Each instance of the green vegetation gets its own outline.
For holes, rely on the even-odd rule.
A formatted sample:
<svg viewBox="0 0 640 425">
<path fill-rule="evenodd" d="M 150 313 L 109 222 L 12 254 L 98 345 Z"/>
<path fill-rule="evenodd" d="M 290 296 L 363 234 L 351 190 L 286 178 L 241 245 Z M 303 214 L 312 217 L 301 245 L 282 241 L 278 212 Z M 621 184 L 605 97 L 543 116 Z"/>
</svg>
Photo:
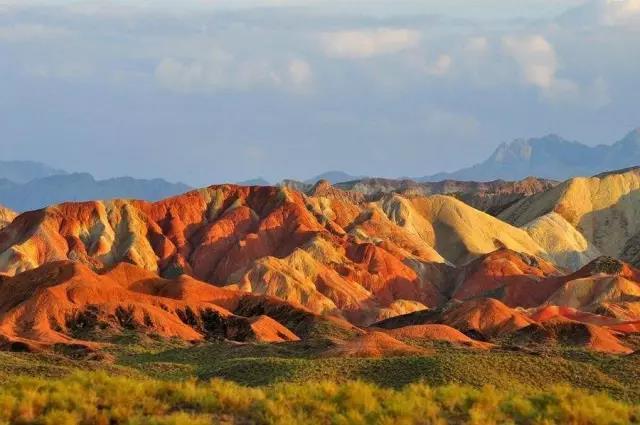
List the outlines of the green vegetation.
<svg viewBox="0 0 640 425">
<path fill-rule="evenodd" d="M 436 386 L 454 383 L 479 387 L 489 384 L 498 388 L 516 391 L 544 388 L 559 383 L 592 391 L 602 391 L 617 399 L 640 403 L 640 356 L 617 356 L 600 354 L 579 350 L 560 350 L 537 355 L 505 350 L 480 351 L 453 347 L 446 344 L 435 344 L 433 354 L 426 356 L 396 357 L 372 359 L 352 358 L 327 358 L 320 355 L 321 347 L 307 343 L 233 345 L 226 343 L 209 343 L 190 347 L 161 347 L 155 350 L 130 350 L 116 354 L 118 365 L 158 379 L 187 379 L 193 377 L 202 380 L 222 378 L 250 386 L 271 385 L 283 382 L 301 383 L 322 380 L 342 381 L 347 380 L 361 380 L 385 387 L 399 388 L 408 384 L 420 381 Z"/>
<path fill-rule="evenodd" d="M 447 344 L 430 344 L 432 355 L 368 359 L 323 357 L 327 342 L 322 340 L 279 344 L 241 344 L 225 342 L 211 342 L 195 345 L 125 334 L 111 340 L 112 344 L 95 353 L 84 353 L 62 348 L 49 353 L 0 353 L 0 423 L 69 424 L 103 424 L 296 423 L 506 423 L 540 424 L 561 423 L 587 424 L 640 422 L 640 356 L 611 356 L 566 347 L 537 353 L 503 350 L 480 351 L 454 347 Z"/>
<path fill-rule="evenodd" d="M 301 384 L 285 383 L 269 387 L 249 388 L 226 381 L 197 382 L 193 380 L 177 382 L 109 376 L 103 372 L 79 372 L 60 379 L 26 378 L 11 378 L 0 387 L 0 423 L 51 424 L 188 424 L 193 425 L 217 423 L 292 424 L 435 424 L 458 423 L 484 424 L 507 423 L 540 424 L 620 424 L 637 422 L 640 418 L 640 407 L 613 400 L 605 395 L 593 395 L 564 386 L 555 386 L 547 391 L 511 392 L 488 386 L 478 389 L 467 386 L 452 385 L 433 387 L 420 383 L 408 385 L 400 389 L 390 389 L 359 381 L 351 381 L 341 384 L 327 381 Z"/>
</svg>

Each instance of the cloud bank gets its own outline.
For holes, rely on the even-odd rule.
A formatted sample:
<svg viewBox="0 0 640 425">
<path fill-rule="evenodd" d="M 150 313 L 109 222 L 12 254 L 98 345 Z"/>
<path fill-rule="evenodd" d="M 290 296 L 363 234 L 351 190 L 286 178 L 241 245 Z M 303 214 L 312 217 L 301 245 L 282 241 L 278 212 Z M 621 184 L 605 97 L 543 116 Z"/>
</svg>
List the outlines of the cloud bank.
<svg viewBox="0 0 640 425">
<path fill-rule="evenodd" d="M 27 2 L 4 3 L 0 8 L 0 116 L 4 117 L 0 137 L 4 154 L 17 159 L 41 159 L 57 167 L 93 171 L 99 178 L 112 175 L 159 176 L 196 185 L 264 176 L 274 181 L 286 177 L 302 178 L 331 169 L 386 176 L 424 175 L 468 165 L 485 156 L 501 141 L 553 132 L 593 144 L 608 141 L 640 124 L 640 114 L 631 93 L 640 92 L 639 0 L 526 0 L 526 7 L 495 0 L 474 4 L 460 0 L 380 2 L 263 2 L 89 2 L 35 6 Z"/>
</svg>

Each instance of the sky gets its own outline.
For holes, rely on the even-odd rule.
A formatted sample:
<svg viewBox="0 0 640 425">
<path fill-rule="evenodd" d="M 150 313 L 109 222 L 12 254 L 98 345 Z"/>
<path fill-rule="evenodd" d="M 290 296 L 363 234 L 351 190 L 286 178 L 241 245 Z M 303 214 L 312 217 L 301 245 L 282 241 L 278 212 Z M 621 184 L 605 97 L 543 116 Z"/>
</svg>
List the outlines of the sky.
<svg viewBox="0 0 640 425">
<path fill-rule="evenodd" d="M 127 175 L 143 178 L 160 177 L 197 186 L 262 177 L 273 182 L 286 178 L 304 179 L 328 170 L 341 170 L 351 174 L 389 177 L 420 176 L 453 170 L 482 161 L 502 142 L 552 133 L 591 145 L 615 142 L 640 124 L 640 77 L 640 0 L 419 0 L 242 0 L 122 1 L 0 0 L 0 159 L 34 159 L 70 171 L 87 171 L 99 178 Z"/>
</svg>

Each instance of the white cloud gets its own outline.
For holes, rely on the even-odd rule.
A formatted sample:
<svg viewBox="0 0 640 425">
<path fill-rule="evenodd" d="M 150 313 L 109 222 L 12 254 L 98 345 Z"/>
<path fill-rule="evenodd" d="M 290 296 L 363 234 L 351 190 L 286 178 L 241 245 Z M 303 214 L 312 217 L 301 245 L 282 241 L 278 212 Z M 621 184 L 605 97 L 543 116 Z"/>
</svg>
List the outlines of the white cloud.
<svg viewBox="0 0 640 425">
<path fill-rule="evenodd" d="M 604 8 L 604 12 L 602 18 L 602 22 L 606 25 L 623 25 L 627 24 L 640 23 L 640 0 L 607 0 Z"/>
<path fill-rule="evenodd" d="M 543 99 L 553 103 L 568 104 L 597 109 L 611 102 L 606 81 L 599 77 L 589 85 L 583 87 L 575 81 L 557 76 L 558 66 L 558 60 L 555 48 L 541 35 L 520 37 L 511 36 L 503 38 L 503 45 L 507 53 L 517 62 L 521 69 L 522 77 L 526 83 L 540 88 Z"/>
<path fill-rule="evenodd" d="M 205 78 L 205 74 L 204 67 L 200 64 L 195 62 L 188 64 L 172 58 L 165 58 L 156 66 L 155 75 L 159 83 L 165 87 L 178 91 L 190 91 L 196 86 L 202 84 Z"/>
<path fill-rule="evenodd" d="M 50 40 L 56 38 L 65 37 L 71 35 L 71 31 L 66 28 L 35 24 L 18 24 L 10 26 L 0 26 L 0 42 L 21 42 L 37 40 Z"/>
<path fill-rule="evenodd" d="M 155 78 L 163 87 L 180 92 L 186 92 L 230 90 L 240 91 L 258 88 L 275 88 L 297 92 L 305 91 L 312 82 L 313 74 L 311 67 L 306 61 L 299 59 L 294 59 L 282 64 L 278 64 L 271 60 L 238 60 L 228 53 L 221 51 L 216 51 L 207 58 L 187 61 L 170 57 L 162 59 L 155 69 Z"/>
<path fill-rule="evenodd" d="M 447 74 L 451 68 L 453 63 L 453 59 L 449 55 L 443 54 L 438 57 L 434 63 L 427 65 L 426 70 L 427 74 L 437 76 L 441 76 Z"/>
<path fill-rule="evenodd" d="M 489 42 L 487 38 L 480 36 L 475 36 L 477 37 L 472 37 L 467 40 L 465 44 L 464 49 L 465 53 L 473 55 L 481 55 L 486 54 L 489 49 Z"/>
<path fill-rule="evenodd" d="M 589 88 L 587 95 L 587 101 L 592 103 L 593 107 L 597 109 L 598 108 L 610 104 L 612 100 L 609 89 L 609 85 L 606 80 L 602 77 L 597 77 Z"/>
<path fill-rule="evenodd" d="M 294 59 L 288 62 L 288 72 L 292 86 L 293 90 L 304 90 L 308 89 L 312 82 L 313 78 L 313 72 L 311 67 L 308 62 L 300 59 Z"/>
<path fill-rule="evenodd" d="M 560 79 L 554 81 L 552 86 L 542 92 L 543 98 L 552 103 L 596 110 L 610 104 L 612 100 L 609 91 L 608 83 L 602 77 L 598 77 L 591 83 L 582 86 L 572 81 Z"/>
<path fill-rule="evenodd" d="M 534 36 L 517 37 L 511 36 L 503 38 L 503 45 L 508 54 L 518 63 L 521 69 L 525 82 L 536 86 L 543 89 L 548 89 L 554 84 L 556 76 L 557 66 L 557 59 L 555 50 L 551 44 L 541 35 L 532 35 Z"/>
<path fill-rule="evenodd" d="M 24 67 L 25 74 L 39 78 L 57 78 L 70 81 L 88 78 L 89 77 L 94 74 L 95 70 L 92 64 L 80 62 L 62 62 L 58 63 L 39 63 L 29 64 Z"/>
<path fill-rule="evenodd" d="M 635 26 L 640 25 L 640 0 L 588 0 L 583 4 L 568 11 L 559 17 L 559 21 L 566 24 L 582 26 L 591 26 L 595 25 L 612 26 Z"/>
<path fill-rule="evenodd" d="M 374 57 L 375 56 L 393 53 L 412 48 L 418 45 L 420 41 L 420 33 L 416 30 L 393 28 L 381 28 L 373 30 L 357 30 L 341 31 L 325 33 L 321 36 L 321 40 L 324 51 L 327 56 L 337 58 L 349 58 L 353 59 Z"/>
</svg>

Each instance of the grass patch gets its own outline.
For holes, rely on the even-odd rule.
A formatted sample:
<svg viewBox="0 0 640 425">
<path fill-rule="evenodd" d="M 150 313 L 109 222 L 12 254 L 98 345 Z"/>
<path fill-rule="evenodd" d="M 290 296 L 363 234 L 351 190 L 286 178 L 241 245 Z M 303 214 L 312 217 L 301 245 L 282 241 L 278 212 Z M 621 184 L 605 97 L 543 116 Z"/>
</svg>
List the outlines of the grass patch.
<svg viewBox="0 0 640 425">
<path fill-rule="evenodd" d="M 51 353 L 0 353 L 0 425 L 12 423 L 37 424 L 181 424 L 195 425 L 208 423 L 271 424 L 321 423 L 326 424 L 436 424 L 459 423 L 486 424 L 498 423 L 537 424 L 620 424 L 640 422 L 640 356 L 610 356 L 567 347 L 536 353 L 505 350 L 479 351 L 432 343 L 433 355 L 366 359 L 323 357 L 328 343 L 323 339 L 281 344 L 242 344 L 218 341 L 194 345 L 125 334 L 97 353 L 82 358 L 75 350 L 61 349 Z"/>
<path fill-rule="evenodd" d="M 640 356 L 611 356 L 580 350 L 563 350 L 537 355 L 505 350 L 479 351 L 457 348 L 445 344 L 437 345 L 432 355 L 373 359 L 347 358 L 326 358 L 319 355 L 324 349 L 324 342 L 304 342 L 277 344 L 237 344 L 225 342 L 212 342 L 194 345 L 168 341 L 137 341 L 114 345 L 104 351 L 104 355 L 87 359 L 77 358 L 73 352 L 69 358 L 64 352 L 41 354 L 0 352 L 0 380 L 19 375 L 28 375 L 38 377 L 62 377 L 79 370 L 104 370 L 113 375 L 142 376 L 165 380 L 175 380 L 223 378 L 248 386 L 274 385 L 283 382 L 303 383 L 312 380 L 330 380 L 338 382 L 349 380 L 361 380 L 385 387 L 397 388 L 420 381 L 436 386 L 455 383 L 477 387 L 489 385 L 508 390 L 545 388 L 555 383 L 561 383 L 584 389 L 605 392 L 616 399 L 640 402 Z"/>
<path fill-rule="evenodd" d="M 186 381 L 178 382 L 111 376 L 103 372 L 77 372 L 63 378 L 47 379 L 28 377 L 13 377 L 0 386 L 0 423 L 67 424 L 185 424 L 194 425 L 216 423 L 279 424 L 317 423 L 322 424 L 443 424 L 452 423 L 489 424 L 506 423 L 539 424 L 613 424 L 636 423 L 640 418 L 640 407 L 614 400 L 606 395 L 589 393 L 565 386 L 554 386 L 545 391 L 535 390 L 520 392 L 499 390 L 492 386 L 477 388 L 461 385 L 430 386 L 424 383 L 414 383 L 398 389 L 387 388 L 363 381 L 283 383 L 267 387 L 252 388 L 217 379 L 208 382 Z"/>
<path fill-rule="evenodd" d="M 187 347 L 178 347 L 150 352 L 136 352 L 128 351 L 117 356 L 117 364 L 136 370 L 145 375 L 161 379 L 186 379 L 193 377 L 202 380 L 221 378 L 250 386 L 273 385 L 284 382 L 304 383 L 309 381 L 328 380 L 339 382 L 350 380 L 361 380 L 385 387 L 397 388 L 420 381 L 436 386 L 458 384 L 479 387 L 490 385 L 512 391 L 546 388 L 559 382 L 578 388 L 605 392 L 617 399 L 640 403 L 640 356 L 613 356 L 578 350 L 563 350 L 537 355 L 505 350 L 479 351 L 453 347 L 448 345 L 438 345 L 433 355 L 373 359 L 351 358 L 326 358 L 319 356 L 321 349 L 307 343 L 263 344 L 239 345 L 220 342 Z"/>
</svg>

